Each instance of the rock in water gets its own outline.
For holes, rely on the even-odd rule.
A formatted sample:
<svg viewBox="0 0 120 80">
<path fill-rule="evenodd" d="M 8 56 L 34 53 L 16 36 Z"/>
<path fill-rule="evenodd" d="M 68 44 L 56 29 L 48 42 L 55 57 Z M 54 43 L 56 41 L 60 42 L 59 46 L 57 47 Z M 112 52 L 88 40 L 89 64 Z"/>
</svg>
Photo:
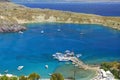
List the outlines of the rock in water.
<svg viewBox="0 0 120 80">
<path fill-rule="evenodd" d="M 0 26 L 0 32 L 17 32 L 26 30 L 26 27 L 18 24 L 16 24 L 12 25 L 8 26 L 10 25 L 4 25 Z"/>
</svg>

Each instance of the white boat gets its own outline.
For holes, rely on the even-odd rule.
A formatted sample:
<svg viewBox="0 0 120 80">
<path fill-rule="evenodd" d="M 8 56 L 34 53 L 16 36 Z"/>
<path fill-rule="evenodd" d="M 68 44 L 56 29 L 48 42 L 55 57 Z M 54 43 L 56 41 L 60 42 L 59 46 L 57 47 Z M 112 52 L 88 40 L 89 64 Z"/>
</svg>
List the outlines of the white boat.
<svg viewBox="0 0 120 80">
<path fill-rule="evenodd" d="M 70 53 L 70 50 L 66 50 L 65 53 Z"/>
<path fill-rule="evenodd" d="M 22 70 L 24 67 L 25 66 L 18 66 L 17 70 Z"/>
<path fill-rule="evenodd" d="M 54 57 L 57 55 L 55 54 L 51 55 Z"/>
<path fill-rule="evenodd" d="M 57 29 L 58 32 L 62 31 L 60 30 L 62 29 Z"/>
<path fill-rule="evenodd" d="M 47 70 L 49 66 L 47 65 L 45 65 L 45 67 Z"/>
<path fill-rule="evenodd" d="M 77 59 L 78 58 L 82 56 L 82 54 L 76 54 Z"/>
<path fill-rule="evenodd" d="M 42 34 L 45 32 L 42 30 L 41 33 Z"/>
<path fill-rule="evenodd" d="M 60 61 L 69 61 L 69 58 L 65 56 L 66 55 L 61 53 L 57 53 L 52 55 L 54 58 L 59 60 Z"/>
<path fill-rule="evenodd" d="M 59 57 L 58 60 L 61 61 L 69 61 L 69 58 L 63 57 Z"/>
<path fill-rule="evenodd" d="M 6 73 L 8 73 L 8 70 L 3 71 Z"/>
<path fill-rule="evenodd" d="M 81 32 L 80 35 L 81 35 L 85 34 Z"/>
<path fill-rule="evenodd" d="M 49 73 L 47 74 L 50 76 L 53 74 Z"/>
<path fill-rule="evenodd" d="M 20 31 L 17 33 L 24 34 L 22 33 L 24 32 Z"/>
</svg>

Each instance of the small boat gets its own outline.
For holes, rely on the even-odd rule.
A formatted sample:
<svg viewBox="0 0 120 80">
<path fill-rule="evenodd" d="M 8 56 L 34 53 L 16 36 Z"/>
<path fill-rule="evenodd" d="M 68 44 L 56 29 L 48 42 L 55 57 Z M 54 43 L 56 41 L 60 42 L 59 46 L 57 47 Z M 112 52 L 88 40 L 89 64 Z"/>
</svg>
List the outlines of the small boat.
<svg viewBox="0 0 120 80">
<path fill-rule="evenodd" d="M 17 33 L 24 34 L 22 33 L 24 32 L 20 31 Z"/>
<path fill-rule="evenodd" d="M 53 74 L 49 73 L 47 74 L 50 76 Z"/>
<path fill-rule="evenodd" d="M 22 70 L 24 67 L 25 66 L 18 66 L 17 70 Z"/>
<path fill-rule="evenodd" d="M 41 33 L 42 34 L 45 32 L 42 30 Z"/>
<path fill-rule="evenodd" d="M 80 35 L 81 35 L 85 34 L 81 32 Z"/>
<path fill-rule="evenodd" d="M 66 50 L 65 53 L 70 53 L 70 50 Z"/>
<path fill-rule="evenodd" d="M 67 64 L 71 64 L 68 62 L 64 63 Z"/>
<path fill-rule="evenodd" d="M 8 73 L 8 70 L 3 71 L 6 73 Z"/>
<path fill-rule="evenodd" d="M 54 57 L 57 55 L 55 54 L 51 55 Z"/>
<path fill-rule="evenodd" d="M 76 54 L 77 59 L 78 58 L 82 56 L 82 54 Z"/>
<path fill-rule="evenodd" d="M 62 29 L 57 29 L 58 32 L 62 31 L 60 30 Z"/>
<path fill-rule="evenodd" d="M 45 67 L 47 70 L 49 66 L 47 65 L 45 65 Z"/>
</svg>

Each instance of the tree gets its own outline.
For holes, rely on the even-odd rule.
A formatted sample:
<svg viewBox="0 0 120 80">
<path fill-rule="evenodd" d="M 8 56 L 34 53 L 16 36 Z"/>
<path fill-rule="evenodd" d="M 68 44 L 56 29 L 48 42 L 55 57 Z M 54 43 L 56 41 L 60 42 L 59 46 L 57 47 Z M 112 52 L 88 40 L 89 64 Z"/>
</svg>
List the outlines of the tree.
<svg viewBox="0 0 120 80">
<path fill-rule="evenodd" d="M 33 73 L 29 75 L 28 78 L 30 80 L 36 80 L 40 79 L 40 77 L 37 73 Z"/>
<path fill-rule="evenodd" d="M 58 73 L 54 73 L 53 75 L 52 73 L 50 80 L 64 80 L 64 78 L 62 74 Z"/>
<path fill-rule="evenodd" d="M 8 80 L 18 80 L 17 77 L 12 77 Z"/>
<path fill-rule="evenodd" d="M 1 77 L 0 80 L 8 80 L 8 77 L 4 75 L 4 76 Z"/>
<path fill-rule="evenodd" d="M 114 75 L 116 79 L 119 79 L 119 72 L 116 70 L 114 69 L 111 71 L 113 75 Z"/>
<path fill-rule="evenodd" d="M 120 80 L 120 63 L 118 66 L 118 70 L 119 78 Z"/>
<path fill-rule="evenodd" d="M 23 76 L 21 76 L 20 75 L 19 80 L 27 80 L 27 77 Z"/>
</svg>

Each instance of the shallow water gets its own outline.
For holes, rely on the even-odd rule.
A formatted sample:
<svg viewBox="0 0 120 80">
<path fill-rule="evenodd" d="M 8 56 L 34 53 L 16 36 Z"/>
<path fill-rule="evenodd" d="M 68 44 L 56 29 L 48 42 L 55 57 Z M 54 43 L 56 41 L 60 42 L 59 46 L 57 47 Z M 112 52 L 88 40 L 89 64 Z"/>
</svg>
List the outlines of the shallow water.
<svg viewBox="0 0 120 80">
<path fill-rule="evenodd" d="M 74 79 L 75 77 L 75 80 L 89 80 L 93 78 L 96 74 L 96 72 L 91 70 L 87 70 L 79 69 L 80 68 L 73 66 L 75 65 L 66 64 L 64 65 L 63 65 L 57 68 L 55 71 L 57 74 L 57 72 L 62 74 L 65 76 L 63 77 L 70 78 Z"/>
<path fill-rule="evenodd" d="M 51 55 L 57 52 L 64 52 L 65 50 L 69 50 L 73 51 L 77 54 L 81 53 L 83 55 L 79 58 L 82 60 L 86 63 L 89 64 L 98 64 L 105 61 L 119 61 L 120 59 L 120 53 L 119 55 L 120 49 L 120 32 L 109 28 L 98 25 L 88 25 L 70 24 L 66 24 L 46 23 L 37 23 L 35 24 L 27 24 L 28 30 L 23 33 L 24 34 L 14 33 L 5 33 L 7 34 L 1 33 L 0 36 L 0 73 L 4 73 L 4 71 L 8 69 L 10 71 L 7 73 L 12 73 L 18 75 L 27 75 L 33 72 L 36 72 L 40 74 L 42 78 L 47 77 L 51 77 L 47 74 L 50 73 L 52 73 L 58 69 L 63 65 L 64 67 L 64 63 L 62 62 L 57 62 L 59 61 L 53 59 Z M 19 65 L 23 65 L 24 66 L 23 70 L 19 71 L 18 72 L 17 68 Z M 46 69 L 45 66 L 46 64 L 49 65 L 49 69 Z M 41 30 L 44 30 L 44 33 L 42 34 L 41 35 Z M 61 31 L 57 31 L 57 29 L 61 29 Z"/>
</svg>

